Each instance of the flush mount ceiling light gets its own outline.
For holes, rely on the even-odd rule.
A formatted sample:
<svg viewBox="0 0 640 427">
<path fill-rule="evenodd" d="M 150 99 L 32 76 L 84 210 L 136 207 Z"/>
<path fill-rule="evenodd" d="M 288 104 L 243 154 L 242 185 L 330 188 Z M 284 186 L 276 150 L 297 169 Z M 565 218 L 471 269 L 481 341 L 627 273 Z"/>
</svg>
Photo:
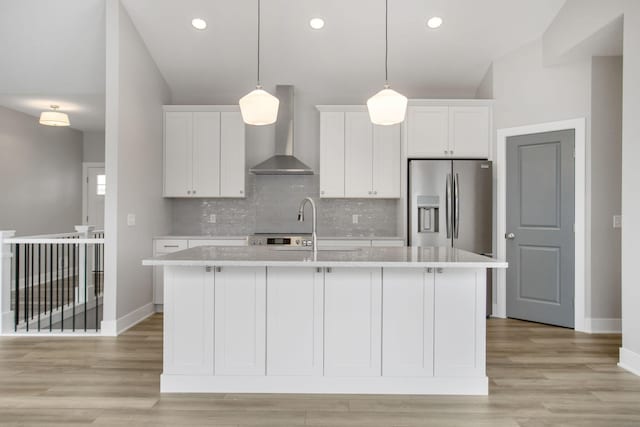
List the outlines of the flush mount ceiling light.
<svg viewBox="0 0 640 427">
<path fill-rule="evenodd" d="M 427 24 L 428 27 L 432 29 L 436 29 L 440 27 L 442 25 L 443 21 L 443 19 L 441 17 L 435 16 L 428 19 Z"/>
<path fill-rule="evenodd" d="M 263 90 L 260 81 L 260 26 L 261 22 L 260 5 L 260 0 L 258 0 L 257 39 L 257 84 L 255 89 L 240 99 L 239 104 L 243 120 L 246 124 L 259 126 L 272 124 L 277 120 L 279 101 L 276 97 Z"/>
<path fill-rule="evenodd" d="M 59 107 L 58 105 L 51 105 L 52 111 L 45 111 L 41 113 L 39 121 L 40 124 L 48 126 L 70 126 L 70 122 L 67 114 L 57 111 Z"/>
<path fill-rule="evenodd" d="M 200 18 L 194 18 L 191 22 L 192 26 L 196 29 L 199 30 L 203 30 L 207 28 L 207 24 L 205 20 Z"/>
<path fill-rule="evenodd" d="M 407 98 L 399 93 L 391 89 L 388 80 L 388 0 L 385 0 L 385 82 L 384 89 L 368 99 L 367 104 L 371 122 L 378 125 L 392 125 L 400 123 L 404 121 L 408 102 Z"/>
<path fill-rule="evenodd" d="M 325 24 L 325 23 L 324 19 L 320 18 L 312 18 L 309 22 L 310 27 L 315 30 L 319 30 L 323 28 Z"/>
</svg>

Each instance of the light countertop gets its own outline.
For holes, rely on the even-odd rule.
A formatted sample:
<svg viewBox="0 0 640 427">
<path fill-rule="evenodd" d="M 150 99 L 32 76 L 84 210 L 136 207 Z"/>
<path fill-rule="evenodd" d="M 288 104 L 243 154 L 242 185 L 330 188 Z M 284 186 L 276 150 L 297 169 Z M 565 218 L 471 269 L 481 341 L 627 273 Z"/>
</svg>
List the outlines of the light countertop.
<svg viewBox="0 0 640 427">
<path fill-rule="evenodd" d="M 232 247 L 224 247 L 202 246 L 144 260 L 142 265 L 151 266 L 276 266 L 299 267 L 305 266 L 322 267 L 421 267 L 444 268 L 506 268 L 508 263 L 458 249 L 445 247 L 430 247 L 356 248 L 341 248 L 321 249 L 315 255 L 311 250 L 254 246 Z"/>
<path fill-rule="evenodd" d="M 157 236 L 153 239 L 165 239 L 169 240 L 173 239 L 182 240 L 245 240 L 249 236 L 220 236 L 198 235 L 167 235 L 165 236 Z M 404 240 L 404 238 L 399 236 L 318 236 L 318 240 Z M 310 233 L 290 233 L 294 235 L 298 234 L 310 235 Z"/>
</svg>

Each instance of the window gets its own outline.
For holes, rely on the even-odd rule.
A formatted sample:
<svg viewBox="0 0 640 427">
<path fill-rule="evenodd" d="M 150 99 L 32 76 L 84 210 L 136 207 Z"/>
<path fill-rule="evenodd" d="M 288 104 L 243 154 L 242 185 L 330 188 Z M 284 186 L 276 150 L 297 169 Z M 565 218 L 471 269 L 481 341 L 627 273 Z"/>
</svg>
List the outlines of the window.
<svg viewBox="0 0 640 427">
<path fill-rule="evenodd" d="M 104 196 L 106 192 L 106 176 L 105 174 L 101 174 L 96 176 L 97 180 L 96 179 L 97 184 L 96 189 L 96 194 L 100 196 Z"/>
</svg>

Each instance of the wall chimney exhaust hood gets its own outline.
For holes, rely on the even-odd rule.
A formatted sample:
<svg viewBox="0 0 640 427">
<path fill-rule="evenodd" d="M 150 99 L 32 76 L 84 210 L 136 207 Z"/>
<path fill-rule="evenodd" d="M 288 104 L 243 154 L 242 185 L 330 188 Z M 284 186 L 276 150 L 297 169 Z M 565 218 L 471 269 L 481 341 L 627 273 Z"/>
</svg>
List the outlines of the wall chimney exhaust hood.
<svg viewBox="0 0 640 427">
<path fill-rule="evenodd" d="M 291 85 L 277 85 L 275 95 L 280 101 L 278 116 L 275 127 L 275 141 L 276 151 L 275 155 L 250 169 L 250 173 L 257 175 L 313 175 L 313 170 L 295 157 L 293 152 L 294 136 L 294 87 Z"/>
</svg>

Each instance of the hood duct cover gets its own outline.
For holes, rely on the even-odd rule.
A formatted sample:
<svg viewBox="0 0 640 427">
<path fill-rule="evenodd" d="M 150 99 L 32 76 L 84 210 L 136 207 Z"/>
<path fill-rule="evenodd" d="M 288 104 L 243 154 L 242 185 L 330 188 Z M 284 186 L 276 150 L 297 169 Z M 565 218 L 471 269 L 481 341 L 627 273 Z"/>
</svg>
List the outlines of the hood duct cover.
<svg viewBox="0 0 640 427">
<path fill-rule="evenodd" d="M 250 169 L 251 173 L 257 175 L 313 175 L 313 170 L 293 155 L 294 131 L 294 87 L 290 85 L 277 85 L 275 95 L 280 101 L 277 121 L 275 127 L 275 141 L 276 151 L 275 155 Z"/>
</svg>

